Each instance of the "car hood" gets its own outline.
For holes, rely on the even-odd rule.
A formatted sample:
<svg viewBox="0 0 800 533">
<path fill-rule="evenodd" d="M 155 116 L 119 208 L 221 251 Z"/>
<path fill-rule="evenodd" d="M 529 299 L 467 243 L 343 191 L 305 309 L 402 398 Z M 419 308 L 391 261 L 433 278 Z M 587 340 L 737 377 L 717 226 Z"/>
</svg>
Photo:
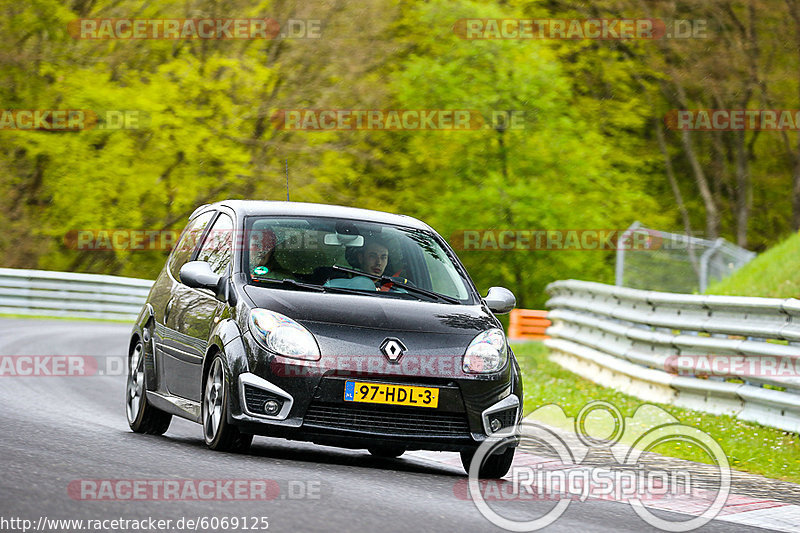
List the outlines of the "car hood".
<svg viewBox="0 0 800 533">
<path fill-rule="evenodd" d="M 473 336 L 491 327 L 501 327 L 497 319 L 482 306 L 439 303 L 400 299 L 390 297 L 325 293 L 257 287 L 248 284 L 243 289 L 256 306 L 283 314 L 314 330 L 314 324 L 373 329 L 385 331 L 395 331 L 466 336 Z"/>
</svg>

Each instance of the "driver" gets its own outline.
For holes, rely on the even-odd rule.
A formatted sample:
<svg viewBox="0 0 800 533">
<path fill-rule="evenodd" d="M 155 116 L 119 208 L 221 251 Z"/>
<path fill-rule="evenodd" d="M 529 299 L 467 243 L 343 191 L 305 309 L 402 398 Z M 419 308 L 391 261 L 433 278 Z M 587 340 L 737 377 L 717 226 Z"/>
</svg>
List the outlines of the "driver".
<svg viewBox="0 0 800 533">
<path fill-rule="evenodd" d="M 373 276 L 389 276 L 385 271 L 390 260 L 388 244 L 378 239 L 373 237 L 367 239 L 359 250 L 353 254 L 353 258 L 349 262 L 354 268 Z M 398 292 L 406 292 L 399 287 L 393 288 L 394 282 L 388 281 L 383 284 L 376 280 L 369 279 L 363 276 L 357 276 L 348 278 L 336 278 L 330 279 L 326 282 L 326 286 L 337 286 L 362 290 L 373 290 L 385 292 L 391 290 Z M 403 282 L 407 282 L 404 277 L 398 279 Z"/>
<path fill-rule="evenodd" d="M 388 263 L 389 257 L 388 247 L 379 240 L 369 240 L 357 254 L 359 268 L 363 271 L 376 276 L 382 276 Z"/>
<path fill-rule="evenodd" d="M 358 268 L 363 271 L 376 276 L 381 276 L 398 277 L 400 273 L 399 271 L 393 275 L 386 274 L 385 271 L 389 261 L 389 250 L 387 245 L 383 242 L 377 239 L 369 239 L 356 256 L 358 260 Z M 394 283 L 390 282 L 380 285 L 376 280 L 375 284 L 377 290 L 385 292 L 391 290 Z M 405 283 L 409 281 L 404 278 L 398 278 Z M 396 288 L 395 289 L 405 293 L 402 289 Z"/>
</svg>

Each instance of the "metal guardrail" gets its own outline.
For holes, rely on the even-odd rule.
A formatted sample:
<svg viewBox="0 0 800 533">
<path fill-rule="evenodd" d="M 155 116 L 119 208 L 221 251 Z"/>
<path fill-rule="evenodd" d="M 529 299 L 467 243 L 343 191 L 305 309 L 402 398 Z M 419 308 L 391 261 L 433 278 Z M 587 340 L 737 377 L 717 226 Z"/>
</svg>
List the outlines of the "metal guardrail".
<svg viewBox="0 0 800 533">
<path fill-rule="evenodd" d="M 98 319 L 133 320 L 137 317 L 147 297 L 153 281 L 141 279 L 104 275 L 35 270 L 25 270 L 0 268 L 0 313 L 24 315 Z"/>
<path fill-rule="evenodd" d="M 674 404 L 692 409 L 720 414 L 728 414 L 769 426 L 800 433 L 800 300 L 792 299 L 691 295 L 640 290 L 575 280 L 553 282 L 548 286 L 551 327 L 546 332 L 552 338 L 545 341 L 555 361 L 584 377 L 649 401 Z M 743 369 L 724 378 L 695 368 L 691 372 L 677 371 L 676 363 L 682 358 L 703 356 L 711 359 L 744 361 L 745 365 L 732 365 L 728 370 Z M 768 359 L 789 372 L 748 372 L 752 368 L 771 368 L 763 362 Z"/>
</svg>

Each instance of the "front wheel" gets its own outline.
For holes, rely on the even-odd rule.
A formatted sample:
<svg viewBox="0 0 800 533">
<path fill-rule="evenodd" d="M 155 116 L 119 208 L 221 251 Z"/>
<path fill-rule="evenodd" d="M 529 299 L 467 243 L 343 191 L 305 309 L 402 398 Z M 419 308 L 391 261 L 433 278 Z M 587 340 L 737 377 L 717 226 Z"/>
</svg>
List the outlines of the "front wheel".
<svg viewBox="0 0 800 533">
<path fill-rule="evenodd" d="M 230 394 L 227 374 L 220 355 L 216 355 L 210 367 L 203 391 L 203 398 L 201 412 L 205 442 L 209 448 L 218 451 L 246 452 L 252 443 L 253 435 L 241 433 L 238 428 L 228 423 L 227 417 Z"/>
<path fill-rule="evenodd" d="M 507 474 L 512 464 L 516 448 L 509 446 L 506 450 L 498 454 L 492 454 L 483 458 L 483 462 L 480 466 L 478 477 L 481 479 L 497 479 L 501 478 Z M 475 453 L 474 449 L 470 451 L 461 451 L 461 460 L 465 471 L 469 474 L 470 466 Z"/>
<path fill-rule="evenodd" d="M 144 365 L 144 345 L 139 339 L 129 355 L 128 376 L 126 390 L 126 412 L 129 425 L 133 432 L 157 435 L 161 435 L 166 432 L 173 416 L 156 408 L 147 402 L 146 393 L 146 381 Z"/>
</svg>

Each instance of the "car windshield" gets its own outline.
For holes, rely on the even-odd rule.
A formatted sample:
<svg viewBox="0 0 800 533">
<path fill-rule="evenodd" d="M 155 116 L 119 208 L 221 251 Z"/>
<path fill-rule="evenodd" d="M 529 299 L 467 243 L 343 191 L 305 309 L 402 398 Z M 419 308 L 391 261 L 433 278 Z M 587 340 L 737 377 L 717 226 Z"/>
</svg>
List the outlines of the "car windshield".
<svg viewBox="0 0 800 533">
<path fill-rule="evenodd" d="M 251 284 L 263 286 L 276 286 L 347 292 L 428 300 L 438 300 L 454 303 L 472 303 L 472 298 L 467 283 L 447 253 L 430 232 L 397 226 L 342 219 L 307 217 L 248 217 L 246 224 L 246 243 L 243 260 Z"/>
</svg>

